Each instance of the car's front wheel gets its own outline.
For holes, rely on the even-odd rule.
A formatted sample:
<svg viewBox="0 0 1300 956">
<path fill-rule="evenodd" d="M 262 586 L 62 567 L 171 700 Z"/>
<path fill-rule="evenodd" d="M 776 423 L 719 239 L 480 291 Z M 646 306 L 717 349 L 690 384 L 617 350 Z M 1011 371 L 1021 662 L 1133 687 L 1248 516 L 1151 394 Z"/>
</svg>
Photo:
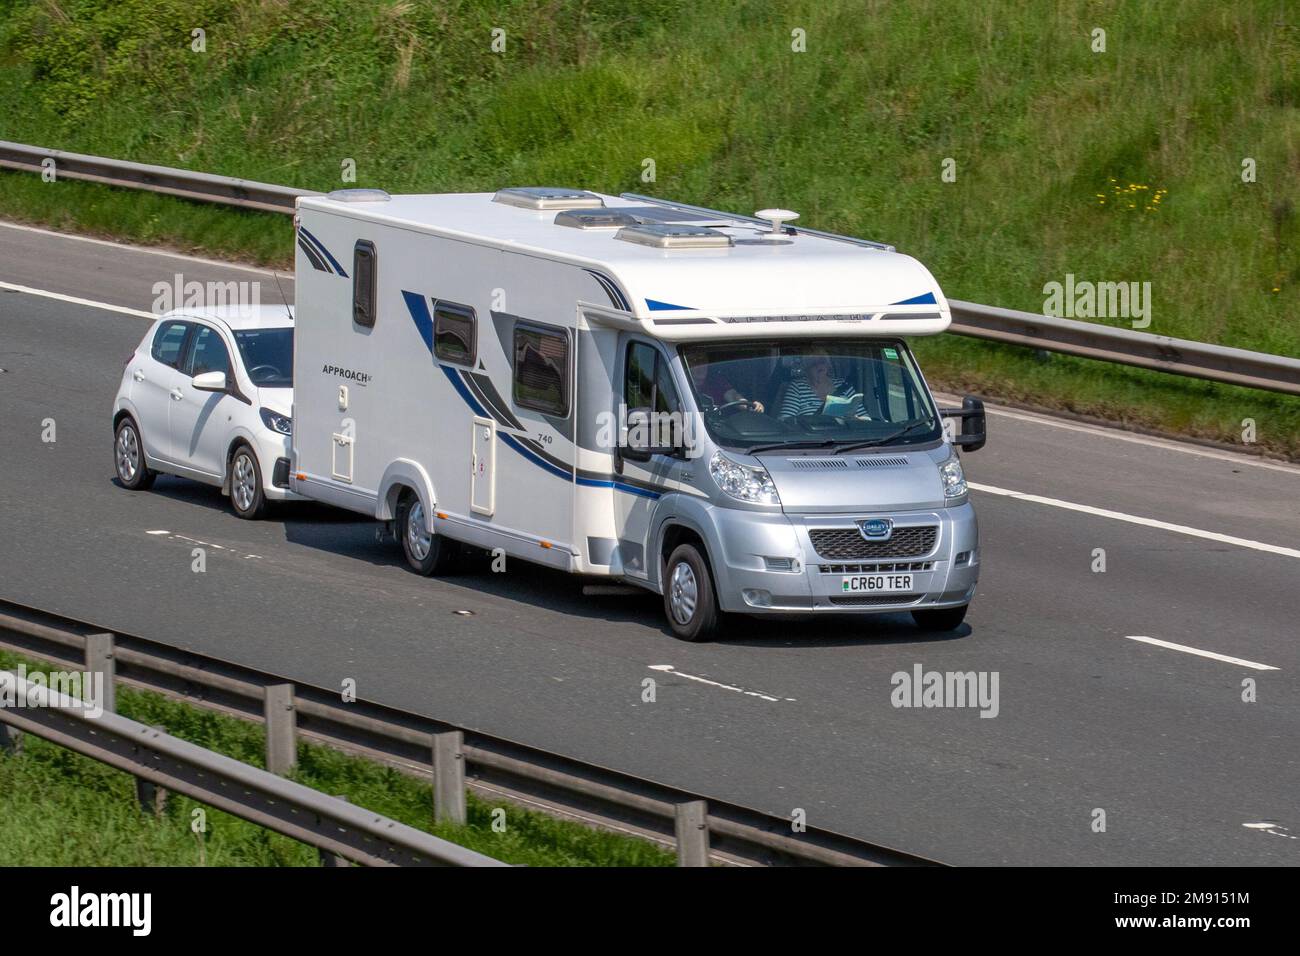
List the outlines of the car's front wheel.
<svg viewBox="0 0 1300 956">
<path fill-rule="evenodd" d="M 230 497 L 233 508 L 237 516 L 246 519 L 257 519 L 265 514 L 267 503 L 262 484 L 262 478 L 256 456 L 248 445 L 239 445 L 232 455 L 230 465 Z"/>
<path fill-rule="evenodd" d="M 142 441 L 138 427 L 132 418 L 124 417 L 115 431 L 114 449 L 116 474 L 121 484 L 129 490 L 145 490 L 152 486 L 157 474 L 147 467 L 145 460 Z"/>
</svg>

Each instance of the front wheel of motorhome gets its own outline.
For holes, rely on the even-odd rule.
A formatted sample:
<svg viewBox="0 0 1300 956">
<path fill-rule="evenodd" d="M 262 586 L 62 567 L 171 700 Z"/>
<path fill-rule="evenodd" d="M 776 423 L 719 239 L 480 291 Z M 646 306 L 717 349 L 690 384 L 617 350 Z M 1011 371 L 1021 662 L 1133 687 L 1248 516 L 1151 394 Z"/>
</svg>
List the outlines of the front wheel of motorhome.
<svg viewBox="0 0 1300 956">
<path fill-rule="evenodd" d="M 674 634 L 687 641 L 698 642 L 709 640 L 718 630 L 720 617 L 709 567 L 704 557 L 693 544 L 682 544 L 673 551 L 665 567 L 664 590 L 665 611 Z"/>
<path fill-rule="evenodd" d="M 915 610 L 911 612 L 915 622 L 922 629 L 932 631 L 950 631 L 955 630 L 963 623 L 969 605 L 962 605 L 957 607 Z"/>
<path fill-rule="evenodd" d="M 427 530 L 425 511 L 422 502 L 413 492 L 406 491 L 400 499 L 395 518 L 395 529 L 408 564 L 412 569 L 423 576 L 429 576 L 446 572 L 450 568 L 458 546 L 454 542 Z"/>
</svg>

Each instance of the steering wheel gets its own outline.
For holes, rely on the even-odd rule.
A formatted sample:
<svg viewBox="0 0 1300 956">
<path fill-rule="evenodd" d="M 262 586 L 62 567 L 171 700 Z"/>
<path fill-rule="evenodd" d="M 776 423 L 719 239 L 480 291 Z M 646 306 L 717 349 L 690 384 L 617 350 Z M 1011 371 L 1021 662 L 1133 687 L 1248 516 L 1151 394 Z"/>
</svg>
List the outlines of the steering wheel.
<svg viewBox="0 0 1300 956">
<path fill-rule="evenodd" d="M 756 408 L 759 403 L 755 401 L 747 399 L 741 399 L 728 402 L 716 407 L 718 412 L 724 412 L 728 409 L 741 406 L 752 409 Z"/>
<path fill-rule="evenodd" d="M 259 378 L 258 373 L 264 371 L 270 373 L 267 377 L 274 378 L 279 378 L 283 376 L 278 368 L 272 365 L 264 364 L 249 369 L 249 377 L 255 379 Z"/>
</svg>

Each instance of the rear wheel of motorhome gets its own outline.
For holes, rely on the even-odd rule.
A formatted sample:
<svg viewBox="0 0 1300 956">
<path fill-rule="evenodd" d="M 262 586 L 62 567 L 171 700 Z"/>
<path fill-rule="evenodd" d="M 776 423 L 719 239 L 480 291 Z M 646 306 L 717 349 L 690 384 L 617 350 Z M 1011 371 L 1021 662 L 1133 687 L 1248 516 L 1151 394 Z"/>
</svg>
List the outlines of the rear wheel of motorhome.
<svg viewBox="0 0 1300 956">
<path fill-rule="evenodd" d="M 665 611 L 672 629 L 676 636 L 688 641 L 699 642 L 711 639 L 718 631 L 720 619 L 712 578 L 706 560 L 693 544 L 682 544 L 673 551 L 666 565 L 664 593 Z"/>
<path fill-rule="evenodd" d="M 963 605 L 958 607 L 915 610 L 911 612 L 915 622 L 921 629 L 935 631 L 949 631 L 957 629 L 963 622 L 968 609 L 968 605 Z"/>
<path fill-rule="evenodd" d="M 266 511 L 266 500 L 262 487 L 262 479 L 255 453 L 246 445 L 239 445 L 232 455 L 230 465 L 230 496 L 232 505 L 237 516 L 250 520 L 260 518 Z"/>
<path fill-rule="evenodd" d="M 147 490 L 154 482 L 156 474 L 146 466 L 143 449 L 143 445 L 136 422 L 129 417 L 124 417 L 116 429 L 114 445 L 116 473 L 121 484 L 129 490 Z"/>
<path fill-rule="evenodd" d="M 440 535 L 429 532 L 427 528 L 426 516 L 422 502 L 416 494 L 408 490 L 400 498 L 396 514 L 395 528 L 408 564 L 415 571 L 424 577 L 447 572 L 451 567 L 458 548 L 456 543 Z"/>
</svg>

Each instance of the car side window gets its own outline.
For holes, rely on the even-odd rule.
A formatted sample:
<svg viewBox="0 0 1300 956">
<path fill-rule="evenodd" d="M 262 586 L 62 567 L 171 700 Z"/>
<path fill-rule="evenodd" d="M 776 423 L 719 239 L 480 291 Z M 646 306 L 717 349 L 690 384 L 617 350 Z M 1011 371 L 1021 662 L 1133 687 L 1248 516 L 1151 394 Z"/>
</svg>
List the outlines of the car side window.
<svg viewBox="0 0 1300 956">
<path fill-rule="evenodd" d="M 220 372 L 229 376 L 230 366 L 228 352 L 219 332 L 209 326 L 198 326 L 190 346 L 184 371 L 192 377 L 209 372 Z"/>
<path fill-rule="evenodd" d="M 174 368 L 179 368 L 182 352 L 190 326 L 185 321 L 173 321 L 161 324 L 155 335 L 151 349 L 152 358 L 162 364 Z"/>
</svg>

